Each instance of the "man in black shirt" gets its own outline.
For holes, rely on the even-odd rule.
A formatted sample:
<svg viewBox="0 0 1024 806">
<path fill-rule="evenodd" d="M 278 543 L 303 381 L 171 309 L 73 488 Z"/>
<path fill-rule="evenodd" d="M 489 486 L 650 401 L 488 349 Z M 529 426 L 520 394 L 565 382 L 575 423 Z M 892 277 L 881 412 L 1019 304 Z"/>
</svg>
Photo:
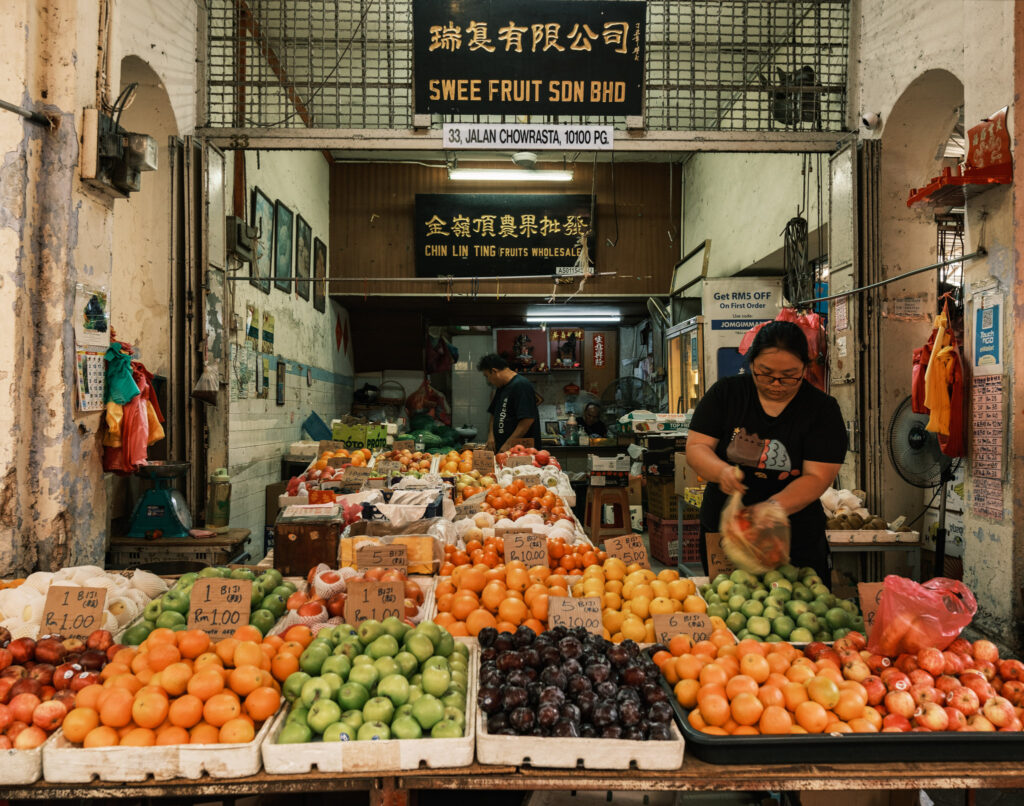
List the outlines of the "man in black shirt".
<svg viewBox="0 0 1024 806">
<path fill-rule="evenodd" d="M 607 427 L 600 417 L 600 407 L 595 403 L 590 403 L 585 406 L 581 425 L 582 429 L 587 436 L 592 437 L 608 437 L 608 432 Z"/>
<path fill-rule="evenodd" d="M 541 435 L 536 394 L 531 382 L 511 369 L 507 361 L 497 354 L 488 354 L 480 360 L 477 367 L 491 386 L 496 388 L 488 410 L 490 417 L 487 444 L 488 450 L 507 451 L 523 438 L 534 439 L 534 446 L 540 445 Z"/>
</svg>

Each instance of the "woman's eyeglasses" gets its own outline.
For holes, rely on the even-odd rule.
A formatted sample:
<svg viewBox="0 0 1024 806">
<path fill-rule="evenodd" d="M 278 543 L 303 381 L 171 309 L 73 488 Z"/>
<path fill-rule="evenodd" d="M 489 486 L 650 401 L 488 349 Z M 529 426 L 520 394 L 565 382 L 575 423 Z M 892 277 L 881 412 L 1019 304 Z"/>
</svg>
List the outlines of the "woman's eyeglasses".
<svg viewBox="0 0 1024 806">
<path fill-rule="evenodd" d="M 776 383 L 783 387 L 792 387 L 801 383 L 803 377 L 793 377 L 775 376 L 768 373 L 760 373 L 752 369 L 751 372 L 755 379 L 769 386 Z"/>
</svg>

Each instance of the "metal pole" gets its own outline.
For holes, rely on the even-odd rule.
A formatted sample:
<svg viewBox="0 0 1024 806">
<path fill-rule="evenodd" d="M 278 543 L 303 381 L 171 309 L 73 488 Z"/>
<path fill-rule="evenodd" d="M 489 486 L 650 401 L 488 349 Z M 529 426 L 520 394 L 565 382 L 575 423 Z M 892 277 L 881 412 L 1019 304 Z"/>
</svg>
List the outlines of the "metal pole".
<svg viewBox="0 0 1024 806">
<path fill-rule="evenodd" d="M 805 300 L 795 303 L 798 307 L 841 298 L 899 281 L 908 277 L 956 263 L 985 256 L 988 251 L 980 247 L 975 252 L 959 257 L 953 258 L 903 273 L 899 275 L 878 282 L 825 297 Z"/>
<path fill-rule="evenodd" d="M 44 115 L 2 100 L 0 100 L 0 108 L 13 112 L 18 114 L 32 123 L 49 128 L 53 128 L 53 123 L 49 118 Z"/>
</svg>

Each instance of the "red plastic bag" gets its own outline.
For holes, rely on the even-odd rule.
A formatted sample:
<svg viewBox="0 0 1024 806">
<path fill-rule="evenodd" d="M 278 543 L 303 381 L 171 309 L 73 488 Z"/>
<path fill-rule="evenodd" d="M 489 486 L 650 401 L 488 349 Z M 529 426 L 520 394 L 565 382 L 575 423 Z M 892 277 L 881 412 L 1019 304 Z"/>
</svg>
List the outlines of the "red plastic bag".
<svg viewBox="0 0 1024 806">
<path fill-rule="evenodd" d="M 793 308 L 783 308 L 774 321 L 785 321 L 794 323 L 803 331 L 808 343 L 809 362 L 803 377 L 821 391 L 826 391 L 827 340 L 821 317 L 818 313 L 799 313 Z M 738 348 L 740 355 L 746 355 L 756 335 L 767 322 L 764 322 L 747 331 Z"/>
<path fill-rule="evenodd" d="M 409 396 L 406 402 L 406 409 L 410 420 L 418 414 L 426 414 L 448 426 L 452 425 L 451 414 L 447 399 L 442 393 L 432 387 L 427 377 L 420 386 L 420 387 Z"/>
<path fill-rule="evenodd" d="M 790 561 L 790 526 L 788 518 L 783 508 L 771 500 L 744 507 L 742 500 L 742 493 L 733 493 L 721 513 L 720 526 L 722 548 L 730 560 L 739 568 L 753 574 L 762 574 Z M 742 475 L 737 467 L 737 475 Z"/>
<path fill-rule="evenodd" d="M 890 575 L 885 578 L 880 602 L 869 637 L 868 650 L 873 653 L 894 657 L 903 653 L 915 654 L 928 646 L 945 650 L 965 627 L 969 625 L 977 609 L 976 599 L 970 590 L 960 581 L 940 577 L 934 578 L 922 584 L 896 575 Z"/>
</svg>

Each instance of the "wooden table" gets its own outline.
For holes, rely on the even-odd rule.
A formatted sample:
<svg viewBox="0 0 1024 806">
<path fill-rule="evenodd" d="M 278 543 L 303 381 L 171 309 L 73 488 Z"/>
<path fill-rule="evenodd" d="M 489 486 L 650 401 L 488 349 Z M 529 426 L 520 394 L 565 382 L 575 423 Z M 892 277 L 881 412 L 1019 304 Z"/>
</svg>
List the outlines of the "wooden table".
<svg viewBox="0 0 1024 806">
<path fill-rule="evenodd" d="M 955 762 L 871 764 L 837 764 L 713 765 L 688 756 L 679 771 L 634 771 L 564 770 L 480 765 L 451 769 L 428 769 L 385 773 L 364 772 L 335 774 L 270 775 L 266 773 L 239 779 L 176 779 L 171 781 L 121 784 L 97 782 L 91 785 L 39 784 L 0 787 L 0 799 L 51 800 L 98 798 L 244 797 L 253 795 L 351 791 L 369 791 L 372 806 L 404 806 L 416 790 L 485 790 L 742 791 L 757 790 L 816 791 L 927 789 L 1024 789 L 1024 762 Z"/>
</svg>

